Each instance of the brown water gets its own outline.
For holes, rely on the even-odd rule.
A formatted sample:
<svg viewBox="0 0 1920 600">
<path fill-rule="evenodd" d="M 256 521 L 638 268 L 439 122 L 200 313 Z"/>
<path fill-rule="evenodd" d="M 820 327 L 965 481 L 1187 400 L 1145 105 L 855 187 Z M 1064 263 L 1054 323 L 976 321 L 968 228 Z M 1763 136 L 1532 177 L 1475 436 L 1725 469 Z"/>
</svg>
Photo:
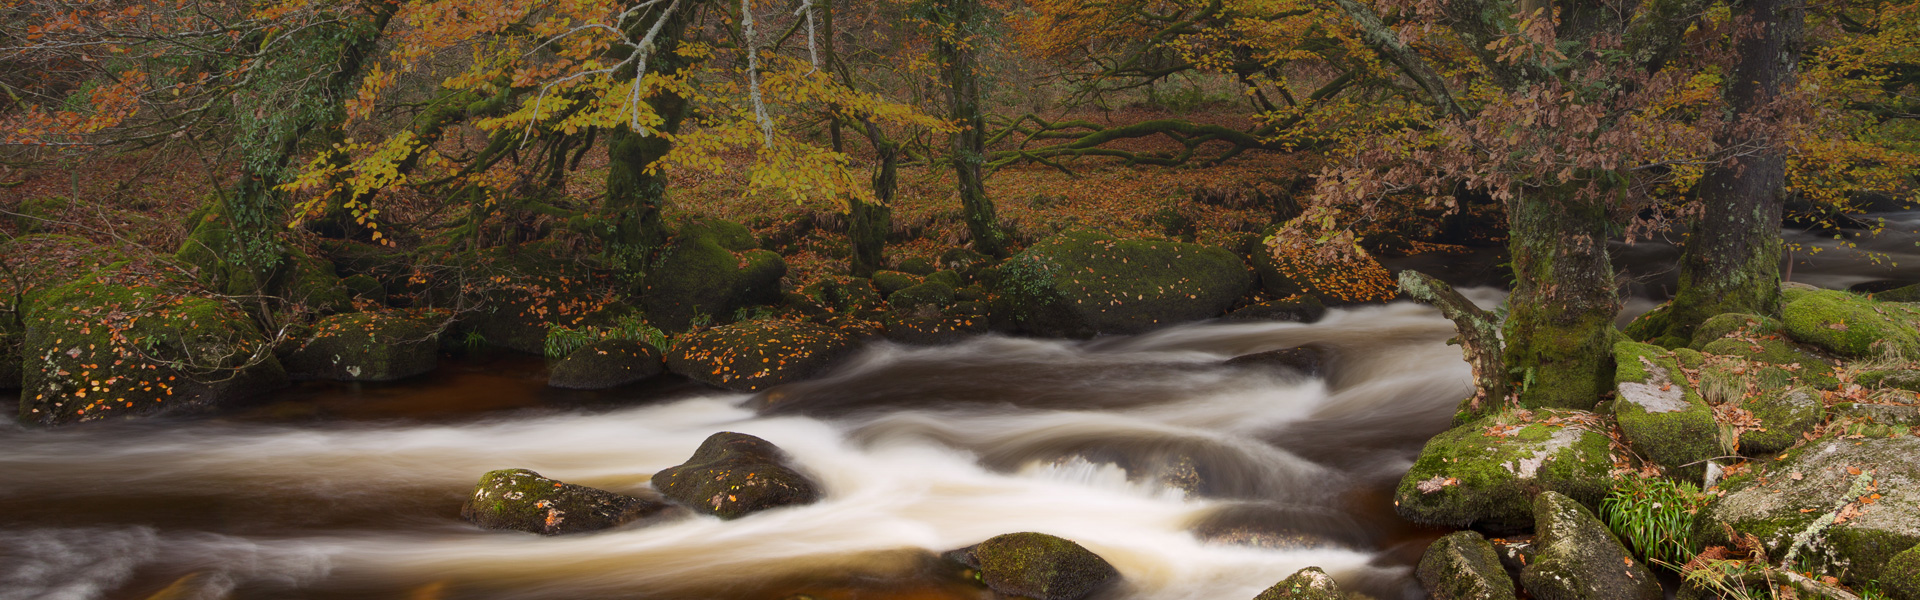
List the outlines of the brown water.
<svg viewBox="0 0 1920 600">
<path fill-rule="evenodd" d="M 878 345 L 834 373 L 760 397 L 717 391 L 672 378 L 597 394 L 544 388 L 544 365 L 533 357 L 449 361 L 431 376 L 387 385 L 306 384 L 229 414 L 42 431 L 0 428 L 0 599 L 145 598 L 164 589 L 175 598 L 930 598 L 989 598 L 935 554 L 1015 531 L 1041 531 L 1076 540 L 1114 563 L 1126 581 L 1102 594 L 1107 599 L 1248 599 L 1303 566 L 1322 566 L 1344 585 L 1385 600 L 1420 597 L 1408 569 L 1432 535 L 1393 517 L 1389 491 L 1428 437 L 1440 431 L 1470 384 L 1448 323 L 1424 306 L 1398 304 L 1337 310 L 1318 324 L 1200 324 L 1143 336 L 1072 342 L 990 337 L 936 349 Z M 685 460 L 702 439 L 719 430 L 751 433 L 780 445 L 825 488 L 824 501 L 724 522 L 708 517 L 560 538 L 477 530 L 457 518 L 459 505 L 483 471 L 521 466 L 567 482 L 648 495 L 650 474 Z M 1273 366 L 1223 364 L 1235 356 L 1306 345 L 1324 350 L 1330 365 L 1320 378 Z"/>
</svg>

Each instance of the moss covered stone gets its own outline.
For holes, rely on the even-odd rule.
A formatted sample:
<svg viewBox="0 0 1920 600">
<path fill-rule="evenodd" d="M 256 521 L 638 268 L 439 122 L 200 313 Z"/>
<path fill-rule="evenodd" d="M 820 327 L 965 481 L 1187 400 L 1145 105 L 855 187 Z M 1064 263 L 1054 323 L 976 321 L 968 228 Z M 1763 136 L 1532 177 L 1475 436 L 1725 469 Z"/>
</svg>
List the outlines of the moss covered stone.
<svg viewBox="0 0 1920 600">
<path fill-rule="evenodd" d="M 1876 300 L 1887 302 L 1894 302 L 1913 303 L 1920 302 L 1920 284 L 1914 284 L 1876 293 L 1871 296 Z"/>
<path fill-rule="evenodd" d="M 389 310 L 385 311 L 333 315 L 315 323 L 312 333 L 303 340 L 286 359 L 287 367 L 295 378 L 349 381 L 388 381 L 426 373 L 436 368 L 440 319 L 437 313 L 420 310 Z"/>
<path fill-rule="evenodd" d="M 888 296 L 887 302 L 894 311 L 909 312 L 924 308 L 936 309 L 953 303 L 955 294 L 953 289 L 946 284 L 936 281 L 926 281 L 926 282 L 897 291 Z"/>
<path fill-rule="evenodd" d="M 1120 240 L 1104 234 L 1076 230 L 1038 243 L 1005 262 L 999 269 L 997 288 L 1010 317 L 1027 331 L 1044 335 L 1083 337 L 1111 333 L 1136 333 L 1161 326 L 1217 316 L 1247 292 L 1252 283 L 1248 268 L 1238 256 L 1220 247 L 1155 240 Z"/>
<path fill-rule="evenodd" d="M 1802 436 L 1811 431 L 1825 420 L 1826 412 L 1818 391 L 1802 387 L 1761 389 L 1741 402 L 1739 408 L 1748 412 L 1758 421 L 1759 428 L 1742 429 L 1737 438 L 1739 451 L 1743 454 L 1756 456 L 1778 452 L 1802 441 Z"/>
<path fill-rule="evenodd" d="M 1920 332 L 1915 331 L 1915 323 L 1920 323 L 1920 306 L 1901 303 L 1883 303 L 1840 291 L 1823 290 L 1801 294 L 1798 299 L 1783 304 L 1782 315 L 1787 332 L 1796 340 L 1816 345 L 1838 354 L 1855 357 L 1877 357 L 1884 351 L 1897 352 L 1910 357 L 1920 357 Z"/>
<path fill-rule="evenodd" d="M 1668 330 L 1672 320 L 1671 314 L 1672 310 L 1671 304 L 1662 304 L 1632 320 L 1621 330 L 1626 338 L 1634 341 L 1651 342 Z"/>
<path fill-rule="evenodd" d="M 1226 315 L 1226 319 L 1240 321 L 1280 321 L 1306 323 L 1316 322 L 1325 316 L 1327 309 L 1317 298 L 1310 296 L 1294 296 L 1289 298 L 1252 304 L 1238 309 Z"/>
<path fill-rule="evenodd" d="M 1806 565 L 1835 576 L 1852 587 L 1883 579 L 1890 573 L 1886 566 L 1899 554 L 1920 543 L 1920 460 L 1920 439 L 1911 436 L 1858 438 L 1834 434 L 1792 449 L 1776 461 L 1761 461 L 1758 473 L 1722 485 L 1729 492 L 1702 512 L 1696 520 L 1694 539 L 1701 545 L 1729 545 L 1726 529 L 1757 537 L 1773 560 Z"/>
<path fill-rule="evenodd" d="M 364 274 L 356 274 L 341 279 L 341 286 L 354 298 L 362 299 L 384 304 L 387 300 L 387 294 L 382 284 L 374 277 Z"/>
<path fill-rule="evenodd" d="M 485 529 L 522 531 L 550 536 L 604 530 L 658 515 L 668 508 L 666 504 L 599 489 L 560 482 L 526 469 L 505 469 L 485 473 L 461 509 L 461 517 Z"/>
<path fill-rule="evenodd" d="M 629 340 L 605 340 L 588 345 L 573 352 L 557 363 L 550 369 L 548 386 L 569 389 L 606 389 L 640 381 L 665 372 L 661 352 L 646 343 Z"/>
<path fill-rule="evenodd" d="M 898 268 L 898 271 L 917 276 L 923 277 L 931 274 L 939 268 L 933 259 L 922 257 L 913 257 L 901 261 Z"/>
<path fill-rule="evenodd" d="M 647 274 L 643 305 L 651 323 L 670 332 L 686 331 L 700 318 L 725 323 L 738 309 L 775 302 L 780 298 L 779 282 L 786 273 L 786 264 L 777 254 L 758 248 L 751 232 L 739 224 L 716 220 L 693 220 L 682 223 L 676 237 L 661 253 L 656 264 Z"/>
<path fill-rule="evenodd" d="M 23 316 L 21 421 L 32 424 L 53 425 L 209 407 L 287 385 L 287 375 L 270 351 L 267 339 L 248 317 L 228 303 L 190 293 L 191 286 L 178 273 L 145 273 L 121 263 L 34 295 Z"/>
<path fill-rule="evenodd" d="M 1728 454 L 1712 409 L 1688 383 L 1671 354 L 1662 348 L 1635 342 L 1619 342 L 1615 347 L 1617 396 L 1613 406 L 1613 413 L 1624 438 L 1640 455 L 1690 480 L 1704 477 L 1706 460 Z"/>
<path fill-rule="evenodd" d="M 1042 600 L 1076 600 L 1087 596 L 1117 581 L 1120 575 L 1106 560 L 1073 541 L 1042 533 L 1022 532 L 999 535 L 973 546 L 948 553 L 950 557 L 972 569 L 979 581 L 1000 594 Z"/>
<path fill-rule="evenodd" d="M 1920 370 L 1899 369 L 1889 370 L 1868 370 L 1857 373 L 1854 378 L 1854 382 L 1867 387 L 1878 387 L 1920 392 Z"/>
<path fill-rule="evenodd" d="M 1438 600 L 1512 600 L 1516 597 L 1514 583 L 1508 575 L 1492 545 L 1479 532 L 1461 531 L 1440 538 L 1429 546 L 1415 570 L 1417 578 L 1432 597 Z"/>
<path fill-rule="evenodd" d="M 1539 495 L 1535 500 L 1536 559 L 1520 572 L 1521 585 L 1537 600 L 1660 600 L 1665 596 L 1653 573 L 1633 557 L 1613 533 L 1579 502 L 1550 490 Z"/>
<path fill-rule="evenodd" d="M 1727 313 L 1710 318 L 1695 329 L 1694 337 L 1688 347 L 1701 351 L 1708 343 L 1732 336 L 1747 338 L 1756 338 L 1780 334 L 1785 327 L 1778 321 L 1769 317 L 1744 313 Z"/>
<path fill-rule="evenodd" d="M 970 337 L 987 333 L 989 329 L 989 321 L 985 316 L 965 314 L 937 313 L 932 315 L 922 316 L 910 314 L 888 314 L 884 320 L 884 337 L 890 341 L 913 345 L 942 345 L 954 343 Z"/>
<path fill-rule="evenodd" d="M 331 262 L 317 258 L 297 248 L 291 248 L 286 258 L 287 264 L 283 283 L 278 286 L 278 294 L 288 302 L 321 315 L 353 311 L 352 299 L 353 293 L 337 275 Z"/>
<path fill-rule="evenodd" d="M 666 354 L 666 362 L 669 370 L 699 381 L 728 389 L 751 391 L 807 378 L 820 373 L 856 349 L 856 339 L 839 329 L 812 323 L 781 320 L 760 320 L 733 324 L 678 336 Z"/>
<path fill-rule="evenodd" d="M 548 331 L 554 327 L 578 328 L 609 324 L 632 309 L 621 302 L 608 277 L 589 268 L 570 255 L 571 250 L 552 244 L 536 243 L 510 248 L 493 248 L 462 262 L 461 269 L 471 291 L 481 291 L 483 306 L 473 326 L 489 345 L 530 354 L 543 354 Z"/>
<path fill-rule="evenodd" d="M 1880 582 L 1882 589 L 1896 600 L 1920 600 L 1920 544 L 1894 556 L 1883 570 L 1884 574 Z"/>
<path fill-rule="evenodd" d="M 941 269 L 952 270 L 968 278 L 975 276 L 979 271 L 993 265 L 993 258 L 967 248 L 952 248 L 943 252 L 938 259 L 938 265 Z"/>
<path fill-rule="evenodd" d="M 1450 430 L 1430 439 L 1395 491 L 1395 505 L 1399 515 L 1418 523 L 1462 528 L 1477 527 L 1501 530 L 1522 530 L 1534 523 L 1532 497 L 1545 490 L 1556 491 L 1594 505 L 1607 493 L 1611 465 L 1610 440 L 1602 432 L 1598 416 L 1585 411 L 1544 409 L 1497 413 Z"/>
<path fill-rule="evenodd" d="M 804 474 L 790 466 L 785 453 L 775 445 L 755 436 L 732 432 L 718 432 L 706 439 L 687 462 L 656 473 L 652 478 L 653 487 L 670 499 L 696 511 L 728 519 L 738 518 L 755 512 L 785 506 L 812 504 L 822 497 L 816 484 Z"/>
<path fill-rule="evenodd" d="M 878 271 L 873 274 L 872 281 L 874 286 L 882 296 L 889 296 L 901 290 L 918 285 L 924 281 L 921 277 L 898 271 Z"/>
<path fill-rule="evenodd" d="M 827 312 L 844 314 L 865 312 L 877 310 L 884 300 L 870 279 L 850 277 L 829 277 L 803 287 L 801 292 L 809 301 Z"/>
<path fill-rule="evenodd" d="M 1838 384 L 1832 366 L 1819 357 L 1800 349 L 1782 339 L 1747 339 L 1730 337 L 1716 340 L 1704 345 L 1701 352 L 1712 355 L 1737 357 L 1750 361 L 1783 367 L 1787 369 L 1792 377 L 1814 387 L 1833 388 Z"/>
<path fill-rule="evenodd" d="M 1346 596 L 1340 590 L 1334 579 L 1318 567 L 1308 567 L 1298 571 L 1260 593 L 1254 600 L 1345 600 Z"/>
<path fill-rule="evenodd" d="M 941 270 L 925 276 L 925 281 L 930 282 L 939 282 L 951 288 L 957 289 L 966 285 L 967 281 L 959 272 L 951 270 Z"/>
</svg>

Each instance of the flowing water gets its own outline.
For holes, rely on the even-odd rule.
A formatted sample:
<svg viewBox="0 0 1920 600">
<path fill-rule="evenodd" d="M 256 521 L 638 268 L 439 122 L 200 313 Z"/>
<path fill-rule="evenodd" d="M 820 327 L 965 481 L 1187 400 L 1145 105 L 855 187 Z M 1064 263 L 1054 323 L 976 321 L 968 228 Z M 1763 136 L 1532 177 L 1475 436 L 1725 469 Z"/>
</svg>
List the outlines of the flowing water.
<svg viewBox="0 0 1920 600">
<path fill-rule="evenodd" d="M 1471 389 L 1450 324 L 1426 307 L 1398 303 L 1336 310 L 1319 323 L 1199 324 L 1088 342 L 987 337 L 941 348 L 878 345 L 827 376 L 754 396 L 667 382 L 590 396 L 545 391 L 538 360 L 452 363 L 426 379 L 381 386 L 307 384 L 258 407 L 228 414 L 52 430 L 0 429 L 0 598 L 145 598 L 164 589 L 176 598 L 785 598 L 985 598 L 936 554 L 1008 532 L 1039 531 L 1073 539 L 1111 561 L 1125 578 L 1103 598 L 1247 599 L 1301 567 L 1322 566 L 1346 586 L 1386 600 L 1421 596 L 1409 567 L 1436 532 L 1413 528 L 1392 515 L 1390 490 L 1427 438 L 1444 429 L 1455 403 Z M 567 482 L 648 496 L 650 474 L 684 461 L 705 437 L 717 431 L 747 432 L 778 444 L 825 488 L 823 502 L 725 521 L 703 516 L 563 538 L 475 529 L 458 518 L 458 507 L 483 471 L 521 466 Z M 1321 364 L 1316 375 L 1270 361 L 1229 359 L 1295 346 L 1310 348 Z M 1477 298 L 1491 307 L 1499 292 L 1480 291 Z"/>
</svg>

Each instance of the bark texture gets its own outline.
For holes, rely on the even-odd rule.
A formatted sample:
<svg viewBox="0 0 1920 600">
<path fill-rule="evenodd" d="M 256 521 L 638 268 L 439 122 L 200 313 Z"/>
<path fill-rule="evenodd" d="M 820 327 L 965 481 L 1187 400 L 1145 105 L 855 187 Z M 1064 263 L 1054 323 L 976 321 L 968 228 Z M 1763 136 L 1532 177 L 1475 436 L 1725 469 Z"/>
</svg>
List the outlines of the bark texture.
<svg viewBox="0 0 1920 600">
<path fill-rule="evenodd" d="M 1604 209 L 1593 201 L 1576 198 L 1571 185 L 1527 191 L 1509 203 L 1510 250 L 1517 283 L 1508 301 L 1510 311 L 1504 330 L 1508 371 L 1520 381 L 1520 403 L 1528 408 L 1551 407 L 1590 409 L 1612 384 L 1613 370 L 1611 350 L 1616 333 L 1612 320 L 1619 306 L 1607 250 L 1607 220 Z"/>
<path fill-rule="evenodd" d="M 955 170 L 963 218 L 974 241 L 974 249 L 987 255 L 1002 256 L 1006 254 L 1006 235 L 999 227 L 994 207 L 984 188 L 983 166 L 986 159 L 984 147 L 985 123 L 981 108 L 978 62 L 971 37 L 980 29 L 984 10 L 979 0 L 936 0 L 932 16 L 946 31 L 935 44 L 935 53 L 939 57 L 943 78 L 948 86 L 950 118 L 962 128 L 951 136 L 952 163 Z"/>
</svg>

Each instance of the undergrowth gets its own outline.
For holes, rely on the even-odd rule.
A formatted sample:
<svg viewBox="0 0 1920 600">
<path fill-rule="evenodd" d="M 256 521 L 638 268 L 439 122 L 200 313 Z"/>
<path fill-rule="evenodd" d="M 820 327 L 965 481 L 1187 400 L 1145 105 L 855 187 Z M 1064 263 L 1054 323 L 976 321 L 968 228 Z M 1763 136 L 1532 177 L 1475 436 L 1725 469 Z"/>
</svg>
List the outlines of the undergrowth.
<svg viewBox="0 0 1920 600">
<path fill-rule="evenodd" d="M 659 329 L 648 324 L 638 315 L 625 315 L 615 320 L 613 324 L 606 326 L 584 326 L 576 329 L 553 324 L 549 328 L 544 343 L 545 356 L 555 359 L 562 358 L 580 349 L 597 342 L 609 340 L 625 340 L 645 342 L 657 349 L 668 348 L 668 335 Z"/>
<path fill-rule="evenodd" d="M 1610 529 L 1630 545 L 1634 551 L 1650 563 L 1676 565 L 1688 563 L 1696 554 L 1692 537 L 1695 515 L 1708 499 L 1693 484 L 1657 477 L 1651 478 L 1628 477 L 1618 480 L 1599 506 L 1600 515 Z"/>
</svg>

